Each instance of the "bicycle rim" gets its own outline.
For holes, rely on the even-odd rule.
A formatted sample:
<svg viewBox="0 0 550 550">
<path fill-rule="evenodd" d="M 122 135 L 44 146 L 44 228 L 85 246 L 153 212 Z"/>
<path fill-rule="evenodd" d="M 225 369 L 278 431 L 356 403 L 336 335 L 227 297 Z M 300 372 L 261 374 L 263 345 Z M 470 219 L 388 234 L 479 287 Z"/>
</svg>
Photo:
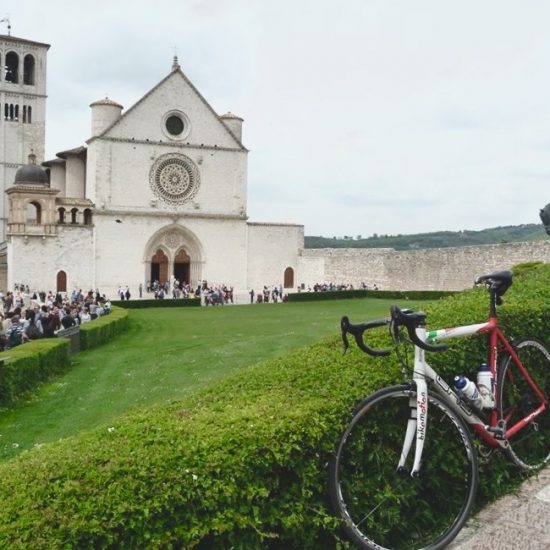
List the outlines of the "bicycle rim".
<svg viewBox="0 0 550 550">
<path fill-rule="evenodd" d="M 521 374 L 517 366 L 510 355 L 506 355 L 503 360 L 499 371 L 497 399 L 499 418 L 506 420 L 507 430 L 522 419 L 526 418 L 540 406 L 542 402 Z M 550 411 L 548 407 L 543 413 L 534 418 L 524 427 L 509 439 L 508 455 L 518 466 L 528 470 L 537 469 L 550 462 Z M 544 345 L 536 339 L 526 339 L 514 344 L 517 355 L 533 380 L 545 396 L 547 402 L 550 394 L 550 354 Z"/>
<path fill-rule="evenodd" d="M 402 449 L 407 423 L 410 416 L 410 397 L 417 394 L 409 386 L 403 385 L 385 389 L 374 394 L 361 403 L 344 433 L 331 463 L 330 474 L 330 492 L 333 506 L 341 519 L 344 531 L 360 548 L 380 548 L 409 550 L 424 548 L 434 549 L 443 548 L 458 534 L 469 514 L 474 501 L 477 484 L 477 459 L 473 443 L 464 422 L 435 395 L 429 394 L 428 421 L 420 477 L 412 478 L 409 473 L 397 473 L 397 466 Z M 406 466 L 411 468 L 414 455 L 414 442 Z"/>
</svg>

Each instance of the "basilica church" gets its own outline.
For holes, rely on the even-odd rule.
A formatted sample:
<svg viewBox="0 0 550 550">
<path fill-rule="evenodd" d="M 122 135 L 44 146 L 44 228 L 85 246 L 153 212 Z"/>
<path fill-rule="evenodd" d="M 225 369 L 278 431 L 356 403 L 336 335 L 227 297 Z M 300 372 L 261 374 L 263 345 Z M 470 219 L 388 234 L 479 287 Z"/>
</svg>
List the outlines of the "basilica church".
<svg viewBox="0 0 550 550">
<path fill-rule="evenodd" d="M 135 289 L 154 280 L 162 282 L 178 280 L 195 286 L 206 280 L 210 284 L 227 284 L 242 293 L 268 285 L 281 285 L 290 290 L 297 284 L 296 276 L 304 239 L 303 225 L 254 223 L 247 216 L 247 150 L 242 141 L 242 118 L 229 112 L 219 116 L 183 72 L 176 57 L 167 67 L 167 75 L 128 109 L 107 97 L 90 104 L 91 133 L 86 143 L 58 153 L 54 159 L 44 159 L 47 44 L 4 35 L 0 37 L 0 99 L 3 116 L 0 146 L 3 196 L 0 200 L 2 239 L 0 254 L 5 270 L 4 290 L 21 283 L 38 290 L 98 289 L 111 297 L 121 285 Z"/>
</svg>

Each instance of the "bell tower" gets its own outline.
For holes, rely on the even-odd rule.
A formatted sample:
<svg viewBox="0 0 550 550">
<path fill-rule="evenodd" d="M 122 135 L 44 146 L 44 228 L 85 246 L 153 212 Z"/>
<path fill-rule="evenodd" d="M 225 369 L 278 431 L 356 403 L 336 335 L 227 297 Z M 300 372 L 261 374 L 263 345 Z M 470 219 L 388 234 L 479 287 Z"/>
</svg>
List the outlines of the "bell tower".
<svg viewBox="0 0 550 550">
<path fill-rule="evenodd" d="M 12 185 L 17 169 L 26 164 L 29 154 L 35 153 L 38 165 L 44 161 L 45 147 L 46 70 L 47 54 L 50 45 L 11 36 L 8 23 L 8 35 L 0 34 L 0 242 L 5 241 L 8 216 L 8 205 L 5 190 Z"/>
</svg>

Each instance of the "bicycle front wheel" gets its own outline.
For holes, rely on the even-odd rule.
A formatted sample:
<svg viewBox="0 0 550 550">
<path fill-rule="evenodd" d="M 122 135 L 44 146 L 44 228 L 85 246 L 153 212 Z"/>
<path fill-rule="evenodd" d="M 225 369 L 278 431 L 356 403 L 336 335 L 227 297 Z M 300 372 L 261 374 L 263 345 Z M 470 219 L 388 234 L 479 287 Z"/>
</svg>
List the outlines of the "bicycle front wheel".
<svg viewBox="0 0 550 550">
<path fill-rule="evenodd" d="M 375 549 L 437 549 L 445 547 L 458 533 L 468 517 L 474 501 L 478 478 L 477 457 L 472 439 L 464 422 L 436 395 L 429 393 L 428 416 L 420 476 L 414 479 L 409 472 L 398 472 L 397 467 L 402 450 L 408 420 L 411 416 L 411 397 L 416 399 L 416 391 L 408 384 L 378 391 L 360 404 L 340 441 L 330 467 L 330 492 L 332 503 L 347 535 L 361 548 Z M 411 469 L 414 452 L 414 441 L 407 462 L 407 467 Z"/>
<path fill-rule="evenodd" d="M 522 468 L 528 470 L 538 469 L 550 461 L 550 411 L 548 407 L 548 400 L 550 393 L 550 353 L 541 342 L 533 338 L 518 341 L 514 346 L 517 356 L 544 397 L 542 398 L 536 393 L 523 375 L 511 355 L 507 354 L 503 357 L 498 375 L 497 396 L 497 407 L 499 414 L 499 419 L 506 421 L 507 431 L 521 421 L 528 418 L 546 401 L 547 407 L 545 411 L 528 421 L 526 425 L 509 438 L 508 454 L 512 461 Z"/>
</svg>

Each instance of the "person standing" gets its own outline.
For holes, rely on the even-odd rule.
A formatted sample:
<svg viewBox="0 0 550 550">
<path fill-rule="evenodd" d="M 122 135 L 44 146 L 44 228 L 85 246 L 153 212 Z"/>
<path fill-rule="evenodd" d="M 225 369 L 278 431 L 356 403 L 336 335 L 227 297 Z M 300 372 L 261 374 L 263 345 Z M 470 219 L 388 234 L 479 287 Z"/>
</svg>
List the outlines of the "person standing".
<svg viewBox="0 0 550 550">
<path fill-rule="evenodd" d="M 250 295 L 250 303 L 253 304 L 254 302 L 254 298 L 255 294 L 253 289 L 251 289 L 249 293 Z"/>
<path fill-rule="evenodd" d="M 143 286 L 140 282 L 139 287 L 139 297 L 142 298 Z"/>
</svg>

